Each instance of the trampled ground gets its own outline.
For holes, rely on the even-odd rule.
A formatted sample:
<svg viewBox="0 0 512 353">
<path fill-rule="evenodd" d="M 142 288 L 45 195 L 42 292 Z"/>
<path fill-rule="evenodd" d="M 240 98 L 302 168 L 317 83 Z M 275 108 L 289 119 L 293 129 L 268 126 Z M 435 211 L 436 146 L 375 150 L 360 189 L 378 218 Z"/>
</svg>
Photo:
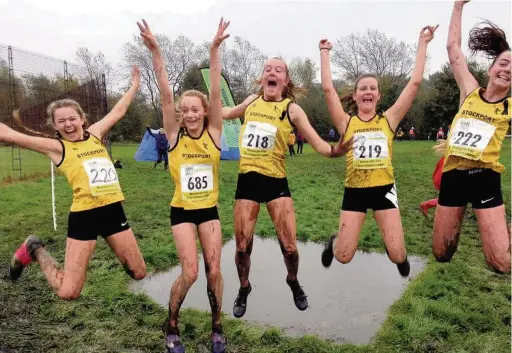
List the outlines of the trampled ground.
<svg viewBox="0 0 512 353">
<path fill-rule="evenodd" d="M 340 345 L 309 336 L 298 339 L 288 337 L 276 329 L 249 325 L 240 320 L 225 318 L 224 325 L 229 342 L 229 352 L 451 352 L 510 352 L 510 277 L 495 274 L 486 267 L 473 213 L 468 210 L 462 232 L 459 250 L 450 264 L 436 264 L 431 254 L 432 214 L 426 220 L 417 209 L 418 202 L 436 196 L 431 179 L 432 171 L 438 158 L 431 150 L 433 142 L 394 143 L 394 164 L 407 248 L 410 253 L 427 257 L 429 262 L 427 269 L 412 281 L 400 299 L 393 305 L 383 326 L 370 345 Z M 145 296 L 132 294 L 127 287 L 129 279 L 106 244 L 100 240 L 89 270 L 87 283 L 80 299 L 73 302 L 62 302 L 51 292 L 38 266 L 31 266 L 17 283 L 13 284 L 2 277 L 0 284 L 0 352 L 163 352 L 163 336 L 159 327 L 167 313 Z M 138 240 L 150 272 L 165 270 L 179 262 L 170 234 L 168 204 L 174 188 L 168 173 L 134 161 L 135 145 L 113 147 L 114 158 L 122 160 L 124 167 L 119 173 L 122 187 L 126 197 L 125 210 L 135 233 L 142 235 Z M 60 176 L 56 179 L 58 231 L 52 229 L 50 182 L 48 178 L 0 186 L 0 262 L 5 269 L 12 252 L 29 233 L 37 234 L 47 243 L 47 247 L 62 264 L 68 211 L 71 201 L 71 191 L 64 178 Z M 343 193 L 344 161 L 323 158 L 306 146 L 304 156 L 289 158 L 287 166 L 289 181 L 297 210 L 298 238 L 322 243 L 338 227 L 338 216 Z M 187 309 L 181 315 L 182 334 L 189 352 L 205 352 L 209 350 L 210 318 L 203 312 Z M 220 213 L 225 241 L 232 238 L 233 226 L 232 208 L 237 172 L 237 162 L 222 162 L 220 186 Z M 371 217 L 367 217 L 360 239 L 360 249 L 383 252 L 384 248 L 377 226 Z M 508 169 L 502 180 L 508 216 L 510 212 L 510 141 L 503 146 L 501 159 Z M 255 233 L 274 237 L 273 225 L 263 207 Z M 41 173 L 49 170 L 49 164 L 44 158 L 33 157 L 41 166 Z M 1 165 L 10 167 L 10 153 L 1 153 Z"/>
</svg>

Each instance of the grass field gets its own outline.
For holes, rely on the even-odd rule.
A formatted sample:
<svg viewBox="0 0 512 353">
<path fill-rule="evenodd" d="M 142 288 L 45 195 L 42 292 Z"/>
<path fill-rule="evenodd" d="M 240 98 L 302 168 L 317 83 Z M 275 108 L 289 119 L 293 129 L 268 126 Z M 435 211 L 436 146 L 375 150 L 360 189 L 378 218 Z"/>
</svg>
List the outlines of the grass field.
<svg viewBox="0 0 512 353">
<path fill-rule="evenodd" d="M 35 152 L 23 149 L 20 149 L 19 157 L 21 158 L 21 175 L 22 179 L 35 179 L 51 175 L 50 174 L 50 160 Z M 16 170 L 13 170 L 13 150 L 10 146 L 0 145 L 0 184 L 4 184 L 14 182 L 20 180 L 20 171 Z M 15 166 L 19 166 L 18 162 L 14 161 Z M 18 157 L 17 151 L 14 156 Z"/>
<path fill-rule="evenodd" d="M 428 257 L 429 264 L 424 272 L 412 281 L 403 295 L 391 308 L 387 320 L 370 345 L 339 345 L 309 336 L 298 339 L 288 338 L 277 329 L 246 325 L 243 321 L 225 318 L 224 325 L 229 342 L 229 352 L 308 352 L 312 353 L 395 352 L 495 353 L 510 352 L 510 310 L 511 300 L 510 277 L 493 273 L 486 267 L 473 213 L 469 209 L 466 215 L 459 248 L 450 264 L 437 264 L 431 254 L 432 214 L 426 220 L 417 208 L 418 203 L 437 195 L 430 178 L 438 157 L 431 150 L 433 142 L 395 142 L 394 163 L 400 204 L 408 252 Z M 89 270 L 87 283 L 80 298 L 73 302 L 61 301 L 51 292 L 38 266 L 30 266 L 22 278 L 14 284 L 2 278 L 0 282 L 0 352 L 163 352 L 163 336 L 159 328 L 167 312 L 145 296 L 130 293 L 126 287 L 129 279 L 105 243 L 100 240 Z M 170 234 L 168 202 L 174 189 L 169 174 L 146 163 L 136 163 L 133 158 L 137 145 L 113 147 L 114 158 L 121 159 L 125 168 L 118 171 L 126 198 L 125 209 L 150 271 L 165 270 L 179 262 Z M 62 264 L 67 216 L 71 201 L 71 190 L 62 176 L 56 181 L 58 232 L 52 230 L 50 184 L 49 178 L 0 186 L 0 263 L 6 265 L 13 251 L 28 234 L 37 233 L 47 244 L 47 248 Z M 343 191 L 344 159 L 333 160 L 321 157 L 306 146 L 304 156 L 289 158 L 287 166 L 290 186 L 297 211 L 299 239 L 318 242 L 325 241 L 330 233 L 336 230 Z M 181 315 L 181 330 L 188 352 L 209 352 L 210 317 L 207 313 L 185 309 Z M 220 191 L 220 214 L 225 240 L 232 238 L 233 228 L 232 210 L 238 163 L 227 161 L 221 164 Z M 360 249 L 383 252 L 384 248 L 377 226 L 371 217 L 367 217 L 360 239 Z M 508 169 L 502 180 L 508 215 L 510 217 L 510 141 L 503 146 L 501 159 Z M 273 226 L 267 213 L 262 208 L 256 233 L 274 237 Z"/>
</svg>

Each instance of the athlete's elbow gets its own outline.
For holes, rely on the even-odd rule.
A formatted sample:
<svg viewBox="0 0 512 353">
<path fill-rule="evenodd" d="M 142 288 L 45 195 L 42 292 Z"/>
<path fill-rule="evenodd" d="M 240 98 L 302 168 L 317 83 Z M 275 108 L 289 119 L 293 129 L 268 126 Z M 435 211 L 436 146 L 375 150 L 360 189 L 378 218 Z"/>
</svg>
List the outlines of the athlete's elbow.
<svg viewBox="0 0 512 353">
<path fill-rule="evenodd" d="M 322 84 L 321 84 L 323 92 L 326 93 L 332 93 L 330 92 L 334 91 L 334 87 L 332 85 L 322 81 Z"/>
<path fill-rule="evenodd" d="M 172 104 L 173 100 L 173 96 L 171 90 L 169 89 L 164 89 L 166 90 L 162 90 L 161 97 L 162 103 L 167 104 Z"/>
<path fill-rule="evenodd" d="M 420 75 L 416 75 L 419 77 L 413 76 L 411 79 L 409 83 L 409 87 L 415 91 L 416 93 L 417 89 L 418 91 L 422 81 L 422 77 Z"/>
<path fill-rule="evenodd" d="M 457 39 L 453 38 L 448 38 L 446 45 L 446 48 L 448 51 L 453 50 L 459 48 L 459 45 Z"/>
<path fill-rule="evenodd" d="M 320 154 L 325 157 L 329 158 L 332 157 L 332 148 L 330 144 L 326 143 L 325 145 L 316 146 L 315 150 Z"/>
<path fill-rule="evenodd" d="M 114 107 L 111 113 L 113 114 L 111 114 L 115 119 L 117 121 L 123 118 L 127 112 L 128 108 L 128 104 L 124 104 L 122 105 L 121 105 Z"/>
<path fill-rule="evenodd" d="M 454 62 L 459 58 L 461 54 L 461 50 L 460 46 L 456 40 L 449 40 L 447 43 L 446 47 L 448 54 L 448 58 L 451 65 Z"/>
</svg>

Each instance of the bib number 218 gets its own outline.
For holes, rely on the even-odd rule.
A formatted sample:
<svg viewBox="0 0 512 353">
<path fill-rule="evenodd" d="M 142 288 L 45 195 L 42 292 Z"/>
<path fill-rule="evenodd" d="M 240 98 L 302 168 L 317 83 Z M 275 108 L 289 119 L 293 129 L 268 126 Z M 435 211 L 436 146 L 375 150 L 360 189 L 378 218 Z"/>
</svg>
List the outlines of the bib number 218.
<svg viewBox="0 0 512 353">
<path fill-rule="evenodd" d="M 247 135 L 248 139 L 247 146 L 249 147 L 260 148 L 264 148 L 264 149 L 268 148 L 269 142 L 269 138 L 266 136 L 261 137 L 260 135 L 250 134 Z"/>
</svg>

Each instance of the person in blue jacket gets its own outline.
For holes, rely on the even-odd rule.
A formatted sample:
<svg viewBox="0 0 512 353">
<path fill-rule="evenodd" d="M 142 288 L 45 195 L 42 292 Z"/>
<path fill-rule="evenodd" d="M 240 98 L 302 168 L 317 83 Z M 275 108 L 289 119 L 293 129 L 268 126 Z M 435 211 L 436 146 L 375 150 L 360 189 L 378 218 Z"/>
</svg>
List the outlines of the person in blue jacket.
<svg viewBox="0 0 512 353">
<path fill-rule="evenodd" d="M 147 130 L 151 136 L 153 136 L 156 140 L 156 147 L 158 154 L 158 159 L 154 165 L 153 169 L 154 168 L 162 161 L 162 157 L 164 160 L 164 170 L 167 170 L 168 166 L 168 141 L 165 132 L 163 128 L 160 128 L 158 134 L 153 134 L 150 127 L 148 126 L 147 125 Z"/>
</svg>

